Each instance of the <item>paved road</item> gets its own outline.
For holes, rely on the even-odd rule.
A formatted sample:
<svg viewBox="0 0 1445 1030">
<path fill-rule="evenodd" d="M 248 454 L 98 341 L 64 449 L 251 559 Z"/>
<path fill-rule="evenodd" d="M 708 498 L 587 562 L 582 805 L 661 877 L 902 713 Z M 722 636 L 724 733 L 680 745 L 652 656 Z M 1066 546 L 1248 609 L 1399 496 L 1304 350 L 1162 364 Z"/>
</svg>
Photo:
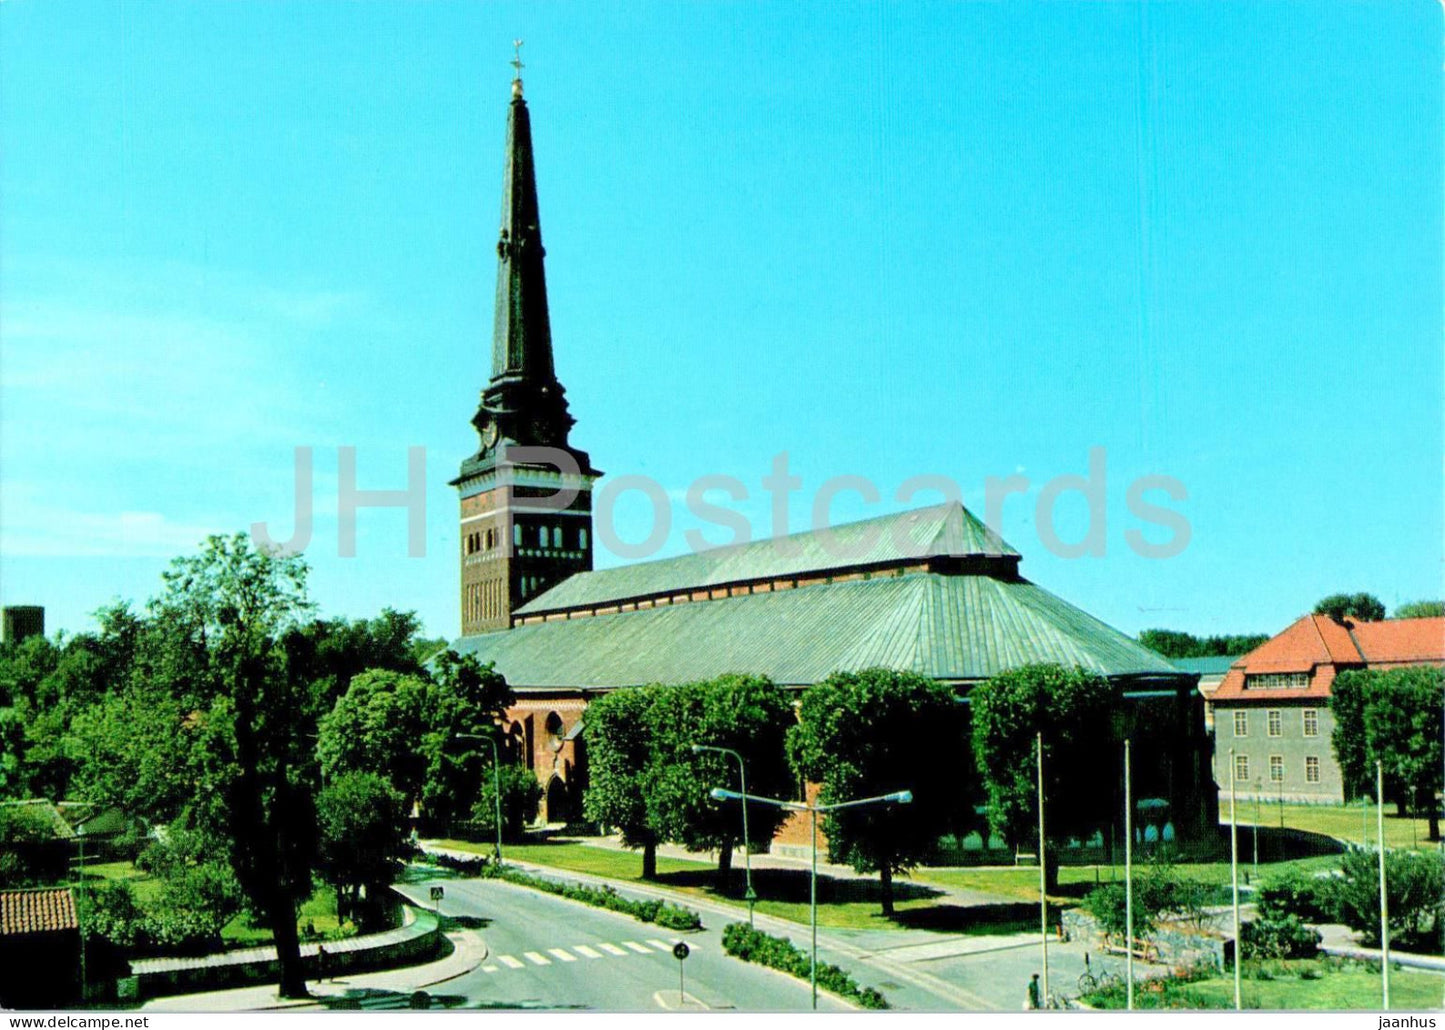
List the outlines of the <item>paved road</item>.
<svg viewBox="0 0 1445 1030">
<path fill-rule="evenodd" d="M 435 994 L 451 996 L 460 1007 L 519 1009 L 562 1009 L 628 1012 L 683 1010 L 806 1011 L 811 1007 L 807 983 L 724 955 L 721 945 L 721 920 L 709 919 L 706 931 L 678 934 L 628 917 L 495 880 L 446 879 L 408 883 L 403 889 L 417 899 L 426 899 L 431 885 L 444 886 L 443 917 L 476 927 L 488 946 L 489 956 L 477 970 L 432 988 Z M 685 964 L 685 994 L 679 998 L 678 962 L 671 953 L 674 942 L 685 939 L 692 951 Z M 820 994 L 819 1010 L 845 1011 L 848 1007 L 828 995 Z"/>
</svg>

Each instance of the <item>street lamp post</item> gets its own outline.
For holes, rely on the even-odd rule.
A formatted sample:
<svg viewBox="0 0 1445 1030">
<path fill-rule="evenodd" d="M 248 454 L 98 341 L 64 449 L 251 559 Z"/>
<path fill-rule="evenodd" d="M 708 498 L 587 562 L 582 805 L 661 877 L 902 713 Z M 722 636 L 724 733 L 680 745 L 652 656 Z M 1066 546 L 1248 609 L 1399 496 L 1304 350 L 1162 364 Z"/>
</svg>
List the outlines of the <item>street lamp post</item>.
<svg viewBox="0 0 1445 1030">
<path fill-rule="evenodd" d="M 1234 951 L 1234 1001 L 1236 1010 L 1242 1010 L 1242 975 L 1241 971 L 1242 947 L 1240 920 L 1239 882 L 1238 873 L 1238 843 L 1236 801 L 1236 789 L 1237 771 L 1235 767 L 1235 749 L 1231 748 L 1229 752 L 1231 849 L 1231 873 Z"/>
<path fill-rule="evenodd" d="M 811 943 L 810 980 L 813 1009 L 817 1007 L 817 818 L 818 814 L 868 805 L 893 803 L 906 804 L 913 800 L 911 791 L 902 791 L 889 794 L 826 805 L 820 805 L 786 801 L 741 793 L 713 787 L 709 795 L 716 800 L 753 801 L 790 811 L 809 812 L 812 834 L 812 863 L 810 879 L 810 909 Z"/>
<path fill-rule="evenodd" d="M 736 759 L 739 766 L 742 818 L 746 889 L 745 896 L 749 913 L 749 927 L 753 926 L 756 895 L 751 877 L 750 856 L 751 852 L 747 808 L 747 794 L 744 759 L 740 753 L 732 749 L 718 746 L 695 744 L 690 748 L 694 754 L 706 751 L 710 751 L 729 755 Z"/>
<path fill-rule="evenodd" d="M 495 860 L 499 865 L 502 861 L 502 825 L 500 801 L 499 753 L 496 741 L 491 737 L 474 734 L 459 734 L 453 735 L 458 739 L 467 739 L 484 741 L 491 746 L 493 758 L 494 786 L 494 803 L 495 809 L 494 818 L 496 826 Z"/>
</svg>

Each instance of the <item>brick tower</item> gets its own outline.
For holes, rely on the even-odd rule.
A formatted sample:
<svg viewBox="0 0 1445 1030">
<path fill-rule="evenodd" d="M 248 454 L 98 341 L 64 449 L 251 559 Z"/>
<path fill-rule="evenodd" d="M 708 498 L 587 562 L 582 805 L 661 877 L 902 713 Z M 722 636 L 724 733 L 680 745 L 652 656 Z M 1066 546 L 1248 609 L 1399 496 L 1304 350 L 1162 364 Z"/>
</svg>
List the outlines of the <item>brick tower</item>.
<svg viewBox="0 0 1445 1030">
<path fill-rule="evenodd" d="M 569 432 L 574 423 L 554 370 L 528 108 L 523 97 L 519 61 L 517 78 L 513 79 L 508 113 L 491 374 L 472 422 L 480 437 L 480 449 L 462 463 L 459 476 L 451 482 L 460 492 L 461 633 L 468 635 L 509 628 L 514 609 L 569 576 L 592 568 L 591 490 L 600 472 L 592 468 L 588 454 L 569 445 Z"/>
</svg>

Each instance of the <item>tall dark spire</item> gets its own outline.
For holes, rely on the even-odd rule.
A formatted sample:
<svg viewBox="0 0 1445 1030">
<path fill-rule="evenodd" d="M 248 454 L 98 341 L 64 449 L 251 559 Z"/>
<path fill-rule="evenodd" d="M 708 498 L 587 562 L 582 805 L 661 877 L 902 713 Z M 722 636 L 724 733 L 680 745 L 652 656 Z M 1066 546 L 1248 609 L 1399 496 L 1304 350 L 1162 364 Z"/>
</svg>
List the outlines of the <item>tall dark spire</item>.
<svg viewBox="0 0 1445 1030">
<path fill-rule="evenodd" d="M 503 184 L 499 238 L 497 244 L 498 261 L 492 371 L 493 378 L 518 377 L 549 382 L 555 379 L 552 354 L 544 266 L 544 250 L 541 236 L 529 113 L 523 96 L 521 78 L 514 79 L 507 123 L 506 162 Z"/>
<path fill-rule="evenodd" d="M 472 421 L 481 439 L 481 449 L 463 463 L 462 477 L 493 465 L 502 448 L 510 444 L 571 449 L 584 471 L 590 469 L 585 453 L 569 448 L 568 435 L 574 421 L 569 414 L 564 389 L 556 377 L 551 337 L 530 117 L 523 94 L 520 53 L 512 63 L 518 71 L 512 82 L 507 119 L 505 162 L 497 253 L 497 272 L 490 379 Z"/>
</svg>

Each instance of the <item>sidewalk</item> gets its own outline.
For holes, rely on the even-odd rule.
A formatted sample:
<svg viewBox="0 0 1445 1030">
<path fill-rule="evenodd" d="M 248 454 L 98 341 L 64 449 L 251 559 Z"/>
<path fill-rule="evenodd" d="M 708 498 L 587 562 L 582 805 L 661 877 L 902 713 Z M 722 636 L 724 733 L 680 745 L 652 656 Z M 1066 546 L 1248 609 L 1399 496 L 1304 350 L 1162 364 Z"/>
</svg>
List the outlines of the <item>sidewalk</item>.
<svg viewBox="0 0 1445 1030">
<path fill-rule="evenodd" d="M 488 949 L 481 935 L 473 931 L 463 930 L 444 934 L 453 947 L 451 955 L 427 964 L 371 973 L 347 975 L 326 981 L 307 981 L 312 997 L 304 999 L 280 999 L 275 983 L 228 990 L 158 998 L 141 1005 L 143 1012 L 231 1012 L 334 1007 L 326 1003 L 351 998 L 409 995 L 418 990 L 430 989 L 474 970 L 487 959 Z"/>
<path fill-rule="evenodd" d="M 1323 924 L 1316 926 L 1322 937 L 1320 950 L 1328 954 L 1363 960 L 1381 961 L 1382 949 L 1362 947 L 1356 943 L 1354 931 L 1341 924 Z M 1399 951 L 1393 948 L 1390 952 L 1390 963 L 1402 966 L 1445 972 L 1445 957 L 1424 955 Z"/>
</svg>

